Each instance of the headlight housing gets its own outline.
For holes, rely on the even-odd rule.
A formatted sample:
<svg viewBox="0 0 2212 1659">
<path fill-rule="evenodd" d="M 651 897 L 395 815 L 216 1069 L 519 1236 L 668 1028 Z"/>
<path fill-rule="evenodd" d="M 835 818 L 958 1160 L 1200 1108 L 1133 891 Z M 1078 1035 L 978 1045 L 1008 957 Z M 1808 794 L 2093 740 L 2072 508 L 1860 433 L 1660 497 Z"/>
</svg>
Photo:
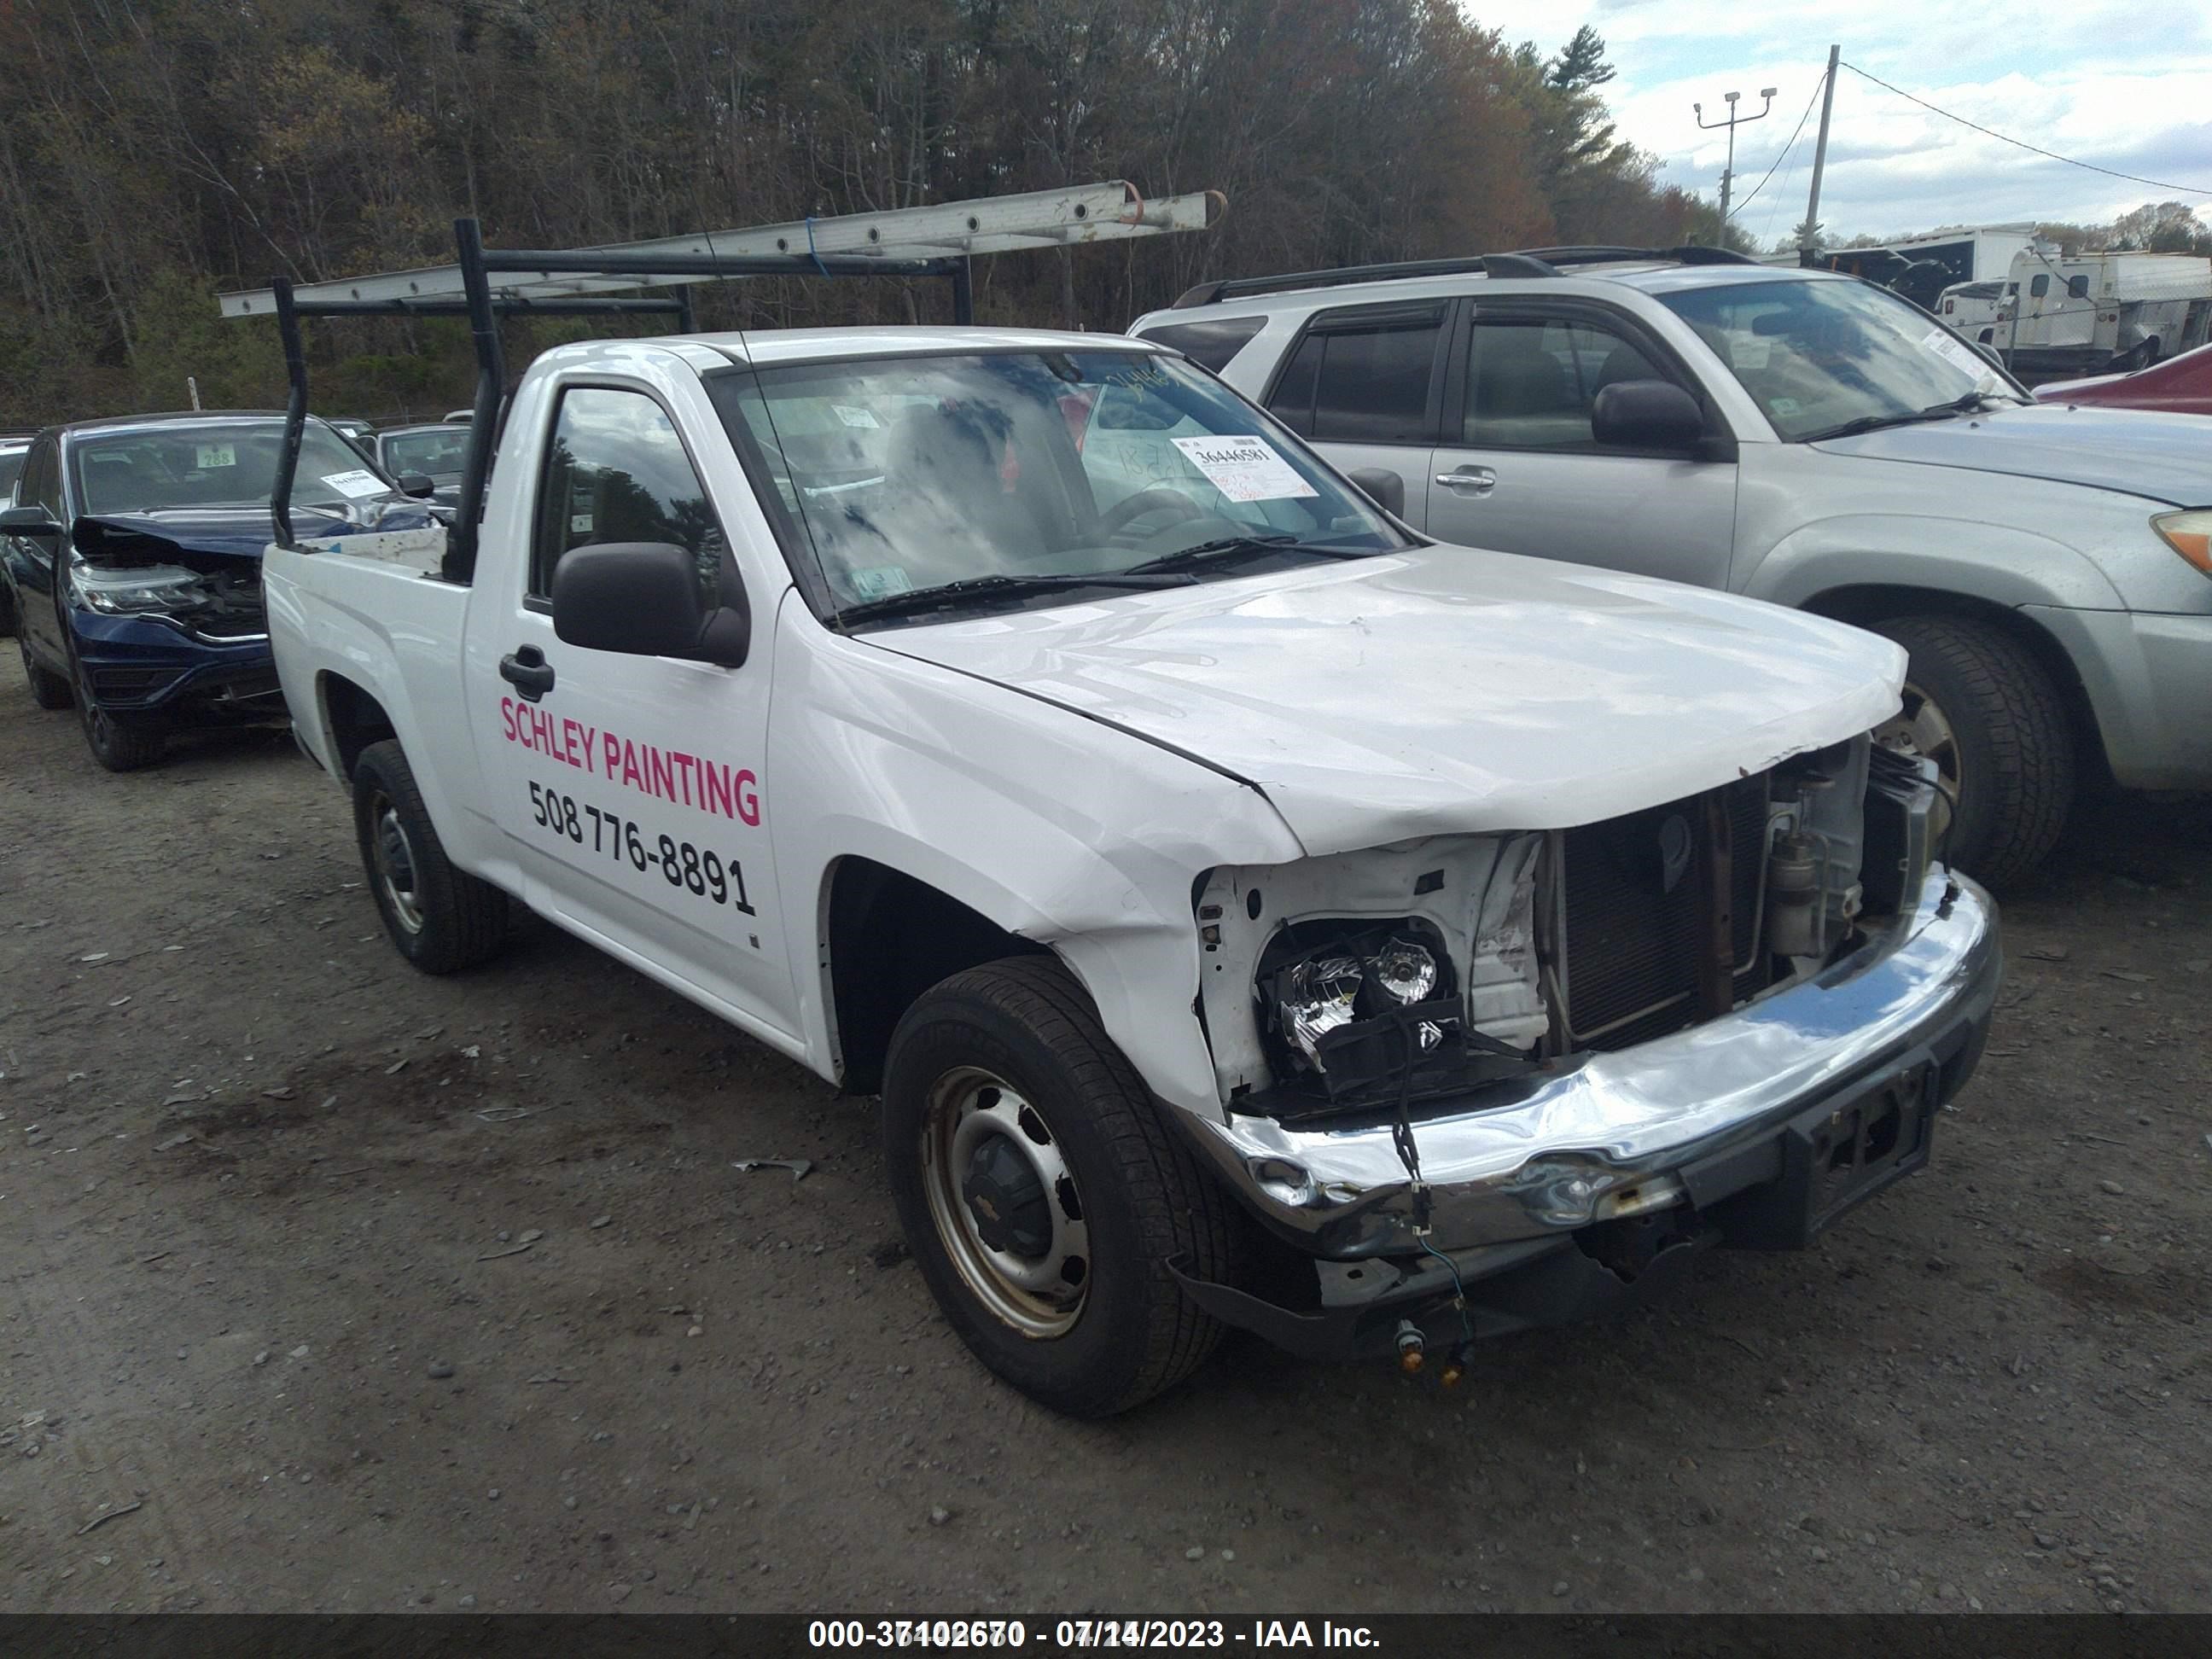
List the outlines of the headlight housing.
<svg viewBox="0 0 2212 1659">
<path fill-rule="evenodd" d="M 1260 977 L 1274 1028 L 1295 1066 L 1321 1076 L 1332 1090 L 1404 1068 L 1409 1060 L 1437 1048 L 1462 1023 L 1462 1010 L 1450 988 L 1449 956 L 1424 925 L 1409 920 L 1362 928 L 1357 922 L 1304 924 L 1279 940 Z"/>
<path fill-rule="evenodd" d="M 2196 508 L 2153 516 L 2151 526 L 2168 545 L 2200 572 L 2212 576 L 2212 508 Z"/>
<path fill-rule="evenodd" d="M 199 573 L 178 566 L 153 566 L 118 568 L 80 564 L 71 574 L 76 591 L 90 609 L 110 615 L 170 612 L 191 607 L 203 598 L 203 578 Z"/>
</svg>

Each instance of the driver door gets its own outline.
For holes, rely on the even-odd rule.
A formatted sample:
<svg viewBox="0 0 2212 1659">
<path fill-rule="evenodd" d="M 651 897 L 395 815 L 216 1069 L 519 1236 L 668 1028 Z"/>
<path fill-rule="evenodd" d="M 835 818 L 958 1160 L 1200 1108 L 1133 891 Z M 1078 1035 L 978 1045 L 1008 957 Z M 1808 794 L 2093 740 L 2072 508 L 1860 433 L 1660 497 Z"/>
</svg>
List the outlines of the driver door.
<svg viewBox="0 0 2212 1659">
<path fill-rule="evenodd" d="M 1531 302 L 1477 305 L 1450 379 L 1444 441 L 1431 453 L 1426 530 L 1445 542 L 1600 566 L 1717 588 L 1729 585 L 1738 471 L 1735 463 L 1626 451 L 1600 445 L 1592 438 L 1591 408 L 1597 393 L 1610 384 L 1635 380 L 1670 380 L 1698 396 L 1651 343 L 1603 313 Z"/>
<path fill-rule="evenodd" d="M 570 382 L 556 386 L 529 548 L 501 568 L 500 592 L 482 586 L 470 610 L 468 666 L 478 753 L 491 779 L 495 818 L 512 841 L 534 906 L 785 1031 L 796 1027 L 794 1000 L 773 876 L 762 785 L 773 637 L 769 607 L 757 603 L 750 659 L 738 667 L 585 648 L 556 637 L 550 607 L 553 574 L 565 554 L 597 543 L 673 543 L 695 555 L 710 604 L 720 604 L 727 525 L 748 522 L 732 506 L 748 485 L 696 380 L 688 387 Z M 696 397 L 697 416 L 681 429 L 662 397 Z M 687 428 L 714 453 L 695 454 L 679 434 Z"/>
</svg>

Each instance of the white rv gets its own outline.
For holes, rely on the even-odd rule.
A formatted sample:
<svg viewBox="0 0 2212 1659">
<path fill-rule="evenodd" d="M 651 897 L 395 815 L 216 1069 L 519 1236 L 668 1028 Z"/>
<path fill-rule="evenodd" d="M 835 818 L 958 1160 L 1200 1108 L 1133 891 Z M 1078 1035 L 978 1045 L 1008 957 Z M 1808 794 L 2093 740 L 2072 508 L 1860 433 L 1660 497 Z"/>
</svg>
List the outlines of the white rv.
<svg viewBox="0 0 2212 1659">
<path fill-rule="evenodd" d="M 2092 373 L 2108 368 L 2131 371 L 2204 343 L 2212 326 L 2212 259 L 2194 256 L 2134 252 L 2099 252 L 2065 257 L 2030 249 L 2015 257 L 1998 306 L 1991 341 L 2018 374 Z"/>
</svg>

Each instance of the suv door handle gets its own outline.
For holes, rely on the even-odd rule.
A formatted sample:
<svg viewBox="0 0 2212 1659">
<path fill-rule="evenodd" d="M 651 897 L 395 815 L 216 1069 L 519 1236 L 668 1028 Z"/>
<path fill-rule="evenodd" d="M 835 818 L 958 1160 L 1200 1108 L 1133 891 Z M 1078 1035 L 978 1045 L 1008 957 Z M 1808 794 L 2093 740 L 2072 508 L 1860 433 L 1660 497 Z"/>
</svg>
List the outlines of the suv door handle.
<svg viewBox="0 0 2212 1659">
<path fill-rule="evenodd" d="M 1434 482 L 1459 492 L 1478 495 L 1489 494 L 1495 487 L 1497 479 L 1493 470 L 1486 466 L 1468 465 L 1449 472 L 1435 474 Z"/>
<path fill-rule="evenodd" d="M 556 678 L 554 669 L 544 660 L 542 651 L 535 646 L 525 646 L 500 659 L 499 672 L 501 678 L 515 686 L 525 700 L 534 703 L 553 687 Z"/>
</svg>

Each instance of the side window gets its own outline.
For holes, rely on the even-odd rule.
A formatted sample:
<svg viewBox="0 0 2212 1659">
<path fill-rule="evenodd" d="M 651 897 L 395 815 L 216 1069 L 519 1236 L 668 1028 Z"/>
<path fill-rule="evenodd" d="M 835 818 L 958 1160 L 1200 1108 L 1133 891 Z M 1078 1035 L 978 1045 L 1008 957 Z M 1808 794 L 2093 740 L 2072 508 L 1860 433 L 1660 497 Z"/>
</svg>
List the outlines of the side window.
<svg viewBox="0 0 2212 1659">
<path fill-rule="evenodd" d="M 1326 336 L 1309 331 L 1280 374 L 1268 404 L 1269 410 L 1300 436 L 1312 438 L 1315 390 Z"/>
<path fill-rule="evenodd" d="M 2029 297 L 2039 298 L 2045 296 L 2050 289 L 2050 276 L 2046 274 L 2038 274 L 2032 278 L 2029 287 Z"/>
<path fill-rule="evenodd" d="M 1267 320 L 1260 316 L 1232 319 L 1216 319 L 1154 327 L 1143 337 L 1173 347 L 1205 368 L 1218 374 L 1262 327 Z"/>
<path fill-rule="evenodd" d="M 1441 318 L 1406 325 L 1328 330 L 1316 388 L 1313 435 L 1317 441 L 1376 443 L 1425 442 L 1428 434 L 1426 414 L 1437 337 Z"/>
<path fill-rule="evenodd" d="M 1590 413 L 1596 395 L 1606 387 L 1625 380 L 1668 379 L 1638 348 L 1607 328 L 1580 320 L 1524 317 L 1478 317 L 1470 336 L 1467 404 L 1462 441 L 1474 447 L 1551 448 L 1588 447 L 1593 444 Z"/>
<path fill-rule="evenodd" d="M 24 476 L 20 482 L 20 497 L 25 503 L 43 506 L 54 520 L 65 522 L 58 462 L 58 441 L 52 441 L 34 446 L 27 460 Z"/>
<path fill-rule="evenodd" d="M 2069 296 L 2076 299 L 2087 299 L 2089 291 L 2088 278 L 2086 275 L 2074 275 L 2068 279 L 2067 290 Z"/>
<path fill-rule="evenodd" d="M 1429 440 L 1427 415 L 1437 343 L 1444 313 L 1440 304 L 1419 307 L 1342 310 L 1317 316 L 1284 370 L 1270 400 L 1270 409 L 1292 429 L 1316 441 L 1370 443 L 1423 443 Z"/>
<path fill-rule="evenodd" d="M 529 588 L 532 598 L 547 598 L 558 561 L 574 548 L 607 543 L 665 543 L 683 546 L 695 556 L 707 605 L 719 605 L 726 538 L 672 422 L 657 402 L 641 392 L 600 387 L 573 387 L 562 395 L 543 479 Z"/>
</svg>

